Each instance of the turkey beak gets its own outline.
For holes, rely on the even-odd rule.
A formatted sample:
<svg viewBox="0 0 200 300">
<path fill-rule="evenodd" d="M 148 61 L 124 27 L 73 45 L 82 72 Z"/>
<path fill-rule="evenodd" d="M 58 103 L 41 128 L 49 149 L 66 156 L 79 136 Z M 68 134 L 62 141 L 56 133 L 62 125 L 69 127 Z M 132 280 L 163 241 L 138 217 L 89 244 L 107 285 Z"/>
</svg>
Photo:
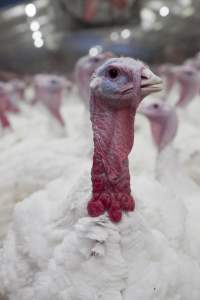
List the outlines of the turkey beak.
<svg viewBox="0 0 200 300">
<path fill-rule="evenodd" d="M 152 93 L 158 92 L 162 90 L 162 82 L 161 78 L 157 76 L 147 68 L 146 68 L 142 70 L 141 79 L 141 93 L 142 97 L 144 97 L 149 95 Z"/>
</svg>

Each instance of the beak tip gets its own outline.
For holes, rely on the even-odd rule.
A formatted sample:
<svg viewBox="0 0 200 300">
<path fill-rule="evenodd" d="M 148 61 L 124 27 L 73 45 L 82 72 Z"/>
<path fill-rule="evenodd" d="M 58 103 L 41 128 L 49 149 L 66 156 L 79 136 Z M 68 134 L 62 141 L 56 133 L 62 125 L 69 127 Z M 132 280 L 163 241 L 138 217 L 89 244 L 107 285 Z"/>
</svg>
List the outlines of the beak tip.
<svg viewBox="0 0 200 300">
<path fill-rule="evenodd" d="M 147 96 L 152 93 L 159 92 L 163 89 L 163 83 L 162 79 L 158 76 L 152 73 L 152 76 L 149 78 L 142 79 L 141 84 L 142 94 L 143 96 Z"/>
</svg>

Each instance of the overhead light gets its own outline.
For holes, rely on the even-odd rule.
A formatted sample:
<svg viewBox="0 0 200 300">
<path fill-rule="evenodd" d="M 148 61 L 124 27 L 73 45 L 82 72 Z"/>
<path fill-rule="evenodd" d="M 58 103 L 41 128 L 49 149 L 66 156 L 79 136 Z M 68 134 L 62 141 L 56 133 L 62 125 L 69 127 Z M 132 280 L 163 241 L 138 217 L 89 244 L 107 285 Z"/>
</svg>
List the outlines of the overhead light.
<svg viewBox="0 0 200 300">
<path fill-rule="evenodd" d="M 112 32 L 110 35 L 110 39 L 113 41 L 117 41 L 119 38 L 119 33 L 117 32 Z"/>
<path fill-rule="evenodd" d="M 40 25 L 38 21 L 32 21 L 30 25 L 30 29 L 33 31 L 38 31 L 40 29 Z"/>
<path fill-rule="evenodd" d="M 179 4 L 186 7 L 191 5 L 192 3 L 192 1 L 190 0 L 178 0 Z"/>
<path fill-rule="evenodd" d="M 35 40 L 34 41 L 34 45 L 36 48 L 40 48 L 43 47 L 44 43 L 45 42 L 41 39 L 37 39 Z"/>
<path fill-rule="evenodd" d="M 131 33 L 129 29 L 125 29 L 121 31 L 121 37 L 124 39 L 128 39 L 130 37 Z"/>
<path fill-rule="evenodd" d="M 91 49 L 90 47 L 89 54 L 90 56 L 94 56 L 98 55 L 99 51 L 97 47 L 92 47 Z"/>
<path fill-rule="evenodd" d="M 34 17 L 36 14 L 36 6 L 32 3 L 30 3 L 26 5 L 25 8 L 25 12 L 28 17 Z"/>
<path fill-rule="evenodd" d="M 34 40 L 38 39 L 42 39 L 42 33 L 39 31 L 35 31 L 34 33 L 33 31 L 32 37 Z"/>
<path fill-rule="evenodd" d="M 159 12 L 162 17 L 166 17 L 169 13 L 169 8 L 166 6 L 162 6 L 159 11 Z"/>
</svg>

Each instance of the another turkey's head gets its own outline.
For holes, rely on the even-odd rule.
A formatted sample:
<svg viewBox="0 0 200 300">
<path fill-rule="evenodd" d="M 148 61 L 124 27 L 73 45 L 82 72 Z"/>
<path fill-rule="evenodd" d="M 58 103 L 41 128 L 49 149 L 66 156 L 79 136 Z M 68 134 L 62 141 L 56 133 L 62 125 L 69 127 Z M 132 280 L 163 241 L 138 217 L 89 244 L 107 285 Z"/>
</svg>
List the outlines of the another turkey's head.
<svg viewBox="0 0 200 300">
<path fill-rule="evenodd" d="M 165 102 L 159 102 L 155 102 L 148 105 L 145 105 L 140 108 L 139 112 L 147 117 L 150 122 L 152 133 L 153 138 L 156 145 L 159 151 L 160 151 L 166 146 L 171 143 L 176 135 L 178 126 L 178 120 L 176 112 L 174 107 L 170 105 Z"/>
<path fill-rule="evenodd" d="M 88 55 L 80 59 L 78 63 L 80 68 L 83 70 L 84 70 L 86 76 L 87 76 L 90 78 L 94 71 L 102 64 L 107 60 L 113 57 L 114 56 L 113 53 L 109 52 L 103 52 L 94 56 Z"/>
<path fill-rule="evenodd" d="M 90 79 L 95 70 L 108 59 L 113 57 L 113 54 L 110 52 L 102 52 L 102 53 L 95 55 L 97 56 L 92 56 L 88 55 L 81 58 L 79 60 L 76 65 L 75 70 L 75 78 L 77 86 L 78 86 L 79 92 L 81 96 L 86 103 L 89 103 L 89 85 Z"/>
<path fill-rule="evenodd" d="M 186 84 L 191 84 L 195 82 L 198 77 L 198 73 L 196 69 L 193 67 L 188 65 L 184 65 L 182 66 L 176 67 L 174 72 L 175 72 L 177 80 L 183 85 Z"/>
<path fill-rule="evenodd" d="M 45 89 L 47 89 L 49 91 L 57 91 L 64 88 L 66 84 L 65 78 L 61 77 L 63 76 L 51 75 L 38 75 L 37 81 L 37 85 L 38 84 Z"/>
<path fill-rule="evenodd" d="M 180 98 L 177 103 L 178 106 L 184 106 L 191 102 L 197 95 L 199 91 L 199 76 L 198 72 L 194 67 L 187 65 L 182 65 L 184 66 L 179 66 L 175 68 L 175 70 L 176 78 L 180 86 Z"/>
<path fill-rule="evenodd" d="M 144 97 L 150 94 L 162 90 L 162 80 L 157 76 L 145 65 L 142 62 L 129 58 L 120 57 L 122 58 L 114 58 L 109 60 L 100 67 L 93 76 L 90 84 L 91 90 L 91 94 L 101 100 L 104 101 L 111 106 L 116 108 L 125 107 L 132 105 L 136 108 Z"/>
<path fill-rule="evenodd" d="M 59 100 L 62 92 L 66 85 L 66 79 L 60 76 L 54 75 L 38 74 L 40 75 L 36 75 L 35 77 L 34 84 L 35 82 L 36 95 L 40 100 L 46 104 L 49 102 L 47 101 L 51 101 L 51 96 L 55 95 L 54 99 L 55 101 L 56 95 L 58 100 Z"/>
<path fill-rule="evenodd" d="M 64 77 L 55 75 L 37 75 L 35 78 L 35 95 L 36 99 L 40 99 L 38 100 L 44 104 L 44 105 L 56 120 L 63 126 L 64 126 L 64 121 L 61 116 L 59 112 L 62 104 L 62 95 L 63 91 L 66 86 L 66 80 Z"/>
<path fill-rule="evenodd" d="M 175 68 L 177 68 L 173 65 L 168 63 L 169 64 L 164 64 L 160 66 L 158 71 L 160 76 L 163 77 L 164 77 L 166 93 L 170 93 L 173 87 L 176 82 L 176 75 L 174 71 Z"/>
</svg>

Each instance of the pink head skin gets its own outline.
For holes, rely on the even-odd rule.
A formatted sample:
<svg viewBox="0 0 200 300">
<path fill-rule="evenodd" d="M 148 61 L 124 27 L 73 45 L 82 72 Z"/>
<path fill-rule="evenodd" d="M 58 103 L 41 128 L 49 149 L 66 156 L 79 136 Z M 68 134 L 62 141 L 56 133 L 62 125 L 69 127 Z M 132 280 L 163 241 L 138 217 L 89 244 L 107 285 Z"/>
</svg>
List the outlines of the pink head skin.
<svg viewBox="0 0 200 300">
<path fill-rule="evenodd" d="M 66 85 L 66 80 L 63 78 L 59 76 L 53 75 L 36 75 L 35 78 L 35 99 L 37 99 L 38 100 L 34 102 L 36 102 L 40 101 L 48 110 L 53 117 L 58 121 L 60 125 L 64 127 L 65 123 L 63 118 L 60 112 L 60 110 L 62 103 L 62 94 L 64 89 Z"/>
<path fill-rule="evenodd" d="M 94 140 L 94 149 L 92 173 L 92 197 L 88 205 L 88 212 L 90 216 L 96 217 L 107 211 L 111 221 L 116 222 L 120 222 L 122 215 L 122 211 L 133 211 L 135 206 L 134 200 L 131 195 L 130 182 L 130 178 L 128 162 L 128 156 L 132 148 L 134 139 L 134 122 L 136 110 L 138 106 L 144 97 L 151 93 L 161 89 L 161 80 L 150 71 L 147 66 L 140 62 L 130 58 L 114 58 L 109 60 L 96 70 L 96 72 L 93 76 L 90 84 L 91 90 L 90 109 Z"/>
<path fill-rule="evenodd" d="M 84 102 L 87 107 L 89 106 L 89 101 L 90 93 L 89 84 L 91 76 L 96 69 L 108 59 L 113 57 L 113 54 L 109 52 L 104 52 L 94 56 L 87 55 L 79 59 L 75 67 L 75 77 L 76 83 L 78 87 L 79 93 Z"/>
<path fill-rule="evenodd" d="M 178 120 L 176 112 L 174 107 L 171 106 L 165 102 L 156 102 L 149 105 L 146 105 L 140 108 L 140 113 L 141 113 L 147 117 L 150 123 L 152 134 L 153 139 L 156 146 L 159 152 L 161 151 L 168 145 L 172 142 L 176 135 L 178 126 Z"/>
<path fill-rule="evenodd" d="M 178 100 L 176 105 L 180 107 L 184 107 L 190 103 L 198 94 L 199 90 L 199 86 L 200 78 L 197 70 L 193 67 L 187 65 L 183 65 L 175 68 L 174 72 L 176 76 L 176 78 L 180 86 L 180 95 L 179 100 Z"/>
</svg>

